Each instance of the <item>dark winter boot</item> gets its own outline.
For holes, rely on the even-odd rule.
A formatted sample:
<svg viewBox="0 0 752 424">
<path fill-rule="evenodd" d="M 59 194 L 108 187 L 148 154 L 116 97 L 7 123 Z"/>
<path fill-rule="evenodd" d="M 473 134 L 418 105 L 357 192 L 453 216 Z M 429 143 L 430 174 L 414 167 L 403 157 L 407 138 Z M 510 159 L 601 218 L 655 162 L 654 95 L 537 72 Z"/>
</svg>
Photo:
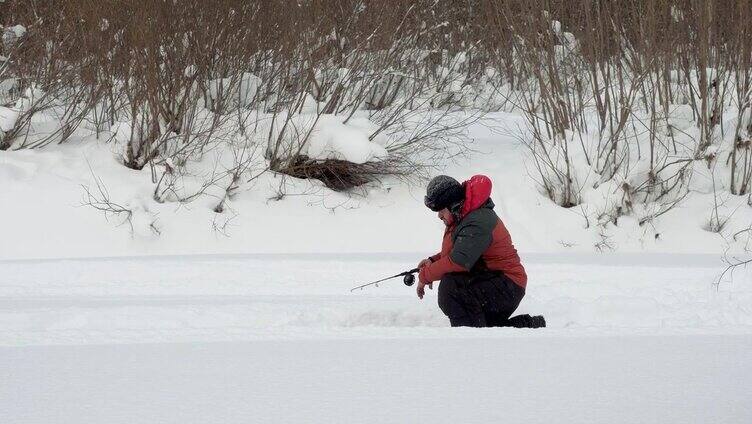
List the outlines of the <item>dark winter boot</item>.
<svg viewBox="0 0 752 424">
<path fill-rule="evenodd" d="M 531 316 L 528 314 L 523 314 L 512 317 L 507 320 L 507 326 L 518 328 L 542 328 L 546 327 L 545 319 L 542 315 L 536 316 Z"/>
<path fill-rule="evenodd" d="M 546 322 L 544 316 L 540 315 L 536 316 L 532 316 L 530 322 L 531 324 L 530 328 L 545 328 L 546 326 Z"/>
</svg>

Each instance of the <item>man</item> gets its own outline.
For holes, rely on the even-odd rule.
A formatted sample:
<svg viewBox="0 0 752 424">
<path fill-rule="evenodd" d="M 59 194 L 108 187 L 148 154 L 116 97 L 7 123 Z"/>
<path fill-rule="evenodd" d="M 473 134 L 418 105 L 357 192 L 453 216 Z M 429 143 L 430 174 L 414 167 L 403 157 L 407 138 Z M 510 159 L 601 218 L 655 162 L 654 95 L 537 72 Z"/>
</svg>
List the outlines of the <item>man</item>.
<svg viewBox="0 0 752 424">
<path fill-rule="evenodd" d="M 477 175 L 461 184 L 450 176 L 440 175 L 430 180 L 425 198 L 425 206 L 437 213 L 446 226 L 440 253 L 421 261 L 417 266 L 420 270 L 417 292 L 419 298 L 423 299 L 426 284 L 431 290 L 434 281 L 440 281 L 438 297 L 439 307 L 448 317 L 452 326 L 468 326 L 473 327 L 504 326 L 537 328 L 546 326 L 543 316 L 520 315 L 510 318 L 524 296 L 527 283 L 527 275 L 505 226 L 493 210 L 494 204 L 490 197 L 492 185 L 489 177 Z"/>
</svg>

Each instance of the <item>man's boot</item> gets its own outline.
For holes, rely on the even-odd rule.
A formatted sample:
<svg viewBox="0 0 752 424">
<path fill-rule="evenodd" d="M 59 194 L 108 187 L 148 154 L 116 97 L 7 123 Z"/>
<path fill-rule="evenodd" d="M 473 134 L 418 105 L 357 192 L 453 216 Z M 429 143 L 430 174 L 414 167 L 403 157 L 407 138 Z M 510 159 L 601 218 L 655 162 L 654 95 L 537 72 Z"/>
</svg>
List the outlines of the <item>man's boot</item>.
<svg viewBox="0 0 752 424">
<path fill-rule="evenodd" d="M 512 327 L 519 328 L 542 328 L 546 327 L 546 323 L 544 317 L 540 315 L 536 316 L 531 316 L 528 314 L 523 314 L 512 317 L 507 320 L 507 325 Z"/>
</svg>

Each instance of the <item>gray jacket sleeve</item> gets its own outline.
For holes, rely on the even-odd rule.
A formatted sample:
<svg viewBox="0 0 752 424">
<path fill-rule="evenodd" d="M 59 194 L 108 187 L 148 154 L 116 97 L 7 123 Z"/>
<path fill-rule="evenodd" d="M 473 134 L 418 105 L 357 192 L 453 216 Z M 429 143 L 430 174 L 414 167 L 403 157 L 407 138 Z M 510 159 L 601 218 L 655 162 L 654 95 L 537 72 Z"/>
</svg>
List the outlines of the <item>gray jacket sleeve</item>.
<svg viewBox="0 0 752 424">
<path fill-rule="evenodd" d="M 469 215 L 461 221 L 456 230 L 452 249 L 449 255 L 451 260 L 455 263 L 469 270 L 474 266 L 477 261 L 488 248 L 492 242 L 493 232 L 497 219 L 496 214 L 489 210 L 480 210 Z"/>
</svg>

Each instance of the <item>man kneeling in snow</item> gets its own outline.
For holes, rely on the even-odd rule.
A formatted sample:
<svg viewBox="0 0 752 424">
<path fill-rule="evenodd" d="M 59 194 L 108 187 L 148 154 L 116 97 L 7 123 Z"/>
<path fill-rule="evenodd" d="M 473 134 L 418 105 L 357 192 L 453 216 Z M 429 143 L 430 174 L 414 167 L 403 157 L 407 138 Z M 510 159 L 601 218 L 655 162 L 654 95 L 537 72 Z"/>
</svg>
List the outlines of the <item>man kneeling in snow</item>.
<svg viewBox="0 0 752 424">
<path fill-rule="evenodd" d="M 446 226 L 441 251 L 417 264 L 420 270 L 417 291 L 418 297 L 423 299 L 426 284 L 432 289 L 433 282 L 440 280 L 438 299 L 439 307 L 449 318 L 452 326 L 486 327 L 490 326 L 545 327 L 545 319 L 541 316 L 520 315 L 510 318 L 525 294 L 527 275 L 505 226 L 493 210 L 494 204 L 490 197 L 492 184 L 487 176 L 477 175 L 461 184 L 450 176 L 440 175 L 430 180 L 425 198 L 425 205 L 436 213 Z"/>
</svg>

